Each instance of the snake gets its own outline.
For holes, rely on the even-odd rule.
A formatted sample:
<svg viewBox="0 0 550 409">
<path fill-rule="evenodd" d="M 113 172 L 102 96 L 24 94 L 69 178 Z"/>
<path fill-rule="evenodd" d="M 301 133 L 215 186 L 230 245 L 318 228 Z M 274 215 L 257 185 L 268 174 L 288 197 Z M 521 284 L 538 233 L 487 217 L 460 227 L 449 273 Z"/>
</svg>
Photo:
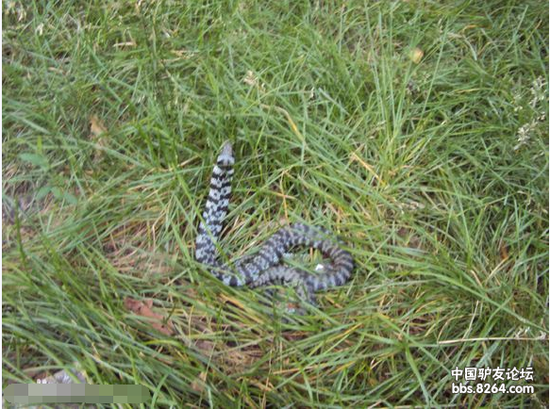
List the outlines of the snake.
<svg viewBox="0 0 550 409">
<path fill-rule="evenodd" d="M 349 280 L 354 267 L 354 261 L 349 252 L 341 248 L 333 238 L 331 232 L 324 228 L 316 227 L 301 223 L 294 223 L 279 229 L 266 240 L 256 253 L 233 260 L 225 253 L 219 244 L 220 237 L 229 206 L 231 193 L 231 183 L 234 173 L 235 159 L 231 142 L 225 141 L 213 168 L 208 196 L 199 225 L 195 246 L 195 259 L 206 268 L 208 272 L 228 286 L 256 288 L 261 286 L 280 285 L 294 287 L 299 297 L 316 306 L 315 292 L 343 285 Z M 305 269 L 290 265 L 287 261 L 293 250 L 299 247 L 312 248 L 320 251 L 325 257 L 330 259 L 330 263 L 319 264 L 316 269 L 317 273 L 311 273 Z"/>
</svg>

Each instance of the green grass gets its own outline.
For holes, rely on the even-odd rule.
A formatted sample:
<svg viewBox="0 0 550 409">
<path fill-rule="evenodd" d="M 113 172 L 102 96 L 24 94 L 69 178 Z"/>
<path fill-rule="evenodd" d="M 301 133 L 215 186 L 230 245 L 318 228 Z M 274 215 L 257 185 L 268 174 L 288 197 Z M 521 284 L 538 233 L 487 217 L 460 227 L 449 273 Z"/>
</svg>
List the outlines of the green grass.
<svg viewBox="0 0 550 409">
<path fill-rule="evenodd" d="M 548 9 L 545 1 L 435 2 L 413 0 L 398 2 L 256 2 L 165 2 L 5 2 L 3 10 L 3 382 L 26 382 L 78 363 L 93 383 L 137 383 L 149 387 L 157 406 L 266 407 L 333 407 L 470 405 L 543 407 L 548 404 Z M 233 199 L 222 245 L 230 254 L 241 255 L 253 250 L 283 223 L 303 221 L 332 229 L 345 242 L 357 263 L 351 282 L 319 295 L 319 309 L 285 322 L 261 303 L 261 292 L 225 287 L 192 260 L 197 223 L 207 190 L 212 164 L 224 139 L 233 141 L 237 157 Z M 452 394 L 453 368 L 476 367 L 534 368 L 534 382 L 504 381 L 505 385 L 534 385 L 535 394 Z M 166 337 L 123 306 L 125 298 L 154 299 L 154 310 L 170 319 L 176 334 Z M 415 46 L 425 53 L 418 64 L 409 57 Z"/>
</svg>

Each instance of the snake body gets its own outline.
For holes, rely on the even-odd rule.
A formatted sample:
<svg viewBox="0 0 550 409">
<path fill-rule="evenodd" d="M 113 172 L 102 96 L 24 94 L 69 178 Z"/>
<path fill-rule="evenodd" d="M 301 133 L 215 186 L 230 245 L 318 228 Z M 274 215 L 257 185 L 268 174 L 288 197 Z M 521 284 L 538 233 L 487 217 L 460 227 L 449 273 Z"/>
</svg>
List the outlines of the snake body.
<svg viewBox="0 0 550 409">
<path fill-rule="evenodd" d="M 195 255 L 197 261 L 206 266 L 209 272 L 227 285 L 235 287 L 242 286 L 256 287 L 275 284 L 293 285 L 310 303 L 315 304 L 314 292 L 328 288 L 345 284 L 349 279 L 354 266 L 353 260 L 350 254 L 338 246 L 334 241 L 329 239 L 330 234 L 327 230 L 297 223 L 282 228 L 272 235 L 260 248 L 256 255 L 245 257 L 238 261 L 225 263 L 220 260 L 218 241 L 228 209 L 231 190 L 231 181 L 234 173 L 233 166 L 235 162 L 231 143 L 225 142 L 213 169 L 208 197 L 199 227 Z M 289 266 L 284 263 L 284 255 L 297 246 L 318 249 L 327 257 L 331 259 L 331 263 L 320 266 L 320 273 L 312 274 L 305 270 Z"/>
</svg>

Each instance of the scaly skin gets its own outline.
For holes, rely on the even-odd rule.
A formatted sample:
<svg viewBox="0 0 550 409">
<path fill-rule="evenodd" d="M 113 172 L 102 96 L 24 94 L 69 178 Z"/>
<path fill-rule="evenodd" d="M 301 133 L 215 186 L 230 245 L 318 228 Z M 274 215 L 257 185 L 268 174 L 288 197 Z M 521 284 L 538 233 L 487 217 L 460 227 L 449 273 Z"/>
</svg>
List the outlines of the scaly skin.
<svg viewBox="0 0 550 409">
<path fill-rule="evenodd" d="M 228 209 L 233 172 L 234 158 L 230 142 L 225 142 L 213 170 L 208 198 L 196 241 L 196 260 L 209 267 L 210 272 L 227 285 L 256 287 L 274 284 L 293 285 L 309 303 L 315 303 L 314 292 L 328 288 L 345 284 L 349 279 L 354 266 L 352 256 L 328 238 L 328 231 L 303 224 L 293 224 L 279 230 L 266 241 L 255 256 L 248 256 L 237 262 L 224 264 L 219 261 L 219 253 L 217 244 Z M 283 255 L 296 246 L 316 248 L 333 261 L 329 265 L 322 265 L 322 274 L 311 274 L 306 271 L 283 264 Z"/>
</svg>

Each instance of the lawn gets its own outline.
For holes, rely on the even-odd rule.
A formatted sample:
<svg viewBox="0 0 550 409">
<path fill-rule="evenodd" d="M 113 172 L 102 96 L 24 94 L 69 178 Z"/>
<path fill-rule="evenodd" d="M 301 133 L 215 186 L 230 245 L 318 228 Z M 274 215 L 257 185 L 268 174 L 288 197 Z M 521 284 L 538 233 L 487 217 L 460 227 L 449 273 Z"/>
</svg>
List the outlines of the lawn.
<svg viewBox="0 0 550 409">
<path fill-rule="evenodd" d="M 3 388 L 10 382 L 32 382 L 63 369 L 77 368 L 93 384 L 139 384 L 149 388 L 155 407 L 236 407 L 501 406 L 548 407 L 548 4 L 544 1 L 377 1 L 202 1 L 141 1 L 3 2 L 2 294 Z M 251 253 L 283 224 L 303 222 L 332 229 L 355 259 L 355 269 L 348 284 L 318 293 L 319 305 L 302 316 L 286 316 L 278 304 L 266 303 L 262 291 L 224 286 L 194 260 L 194 243 L 215 157 L 226 139 L 233 143 L 236 161 L 232 200 L 220 246 L 235 257 Z M 468 384 L 533 385 L 530 393 L 453 393 L 452 386 L 467 382 L 455 368 L 531 370 L 534 379 L 472 380 Z"/>
</svg>

